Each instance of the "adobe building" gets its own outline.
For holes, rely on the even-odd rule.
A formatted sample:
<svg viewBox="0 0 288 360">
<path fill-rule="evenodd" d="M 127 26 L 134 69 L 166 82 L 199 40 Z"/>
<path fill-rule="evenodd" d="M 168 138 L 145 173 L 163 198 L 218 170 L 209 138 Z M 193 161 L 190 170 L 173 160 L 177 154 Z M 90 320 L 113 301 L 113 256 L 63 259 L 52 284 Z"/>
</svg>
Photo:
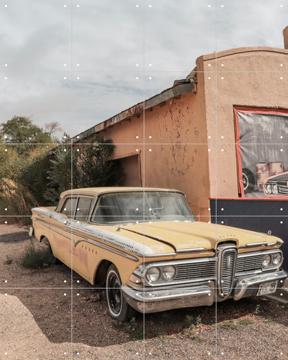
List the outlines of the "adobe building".
<svg viewBox="0 0 288 360">
<path fill-rule="evenodd" d="M 287 219 L 280 217 L 288 214 L 288 204 L 285 196 L 286 188 L 288 193 L 288 175 L 286 181 L 285 174 L 288 168 L 288 26 L 283 30 L 285 48 L 253 47 L 232 49 L 201 56 L 196 60 L 196 67 L 185 79 L 176 81 L 172 87 L 94 126 L 75 137 L 73 142 L 88 142 L 96 133 L 112 141 L 116 145 L 115 159 L 120 159 L 125 173 L 125 185 L 176 188 L 185 192 L 190 206 L 199 219 L 252 228 L 262 231 L 269 231 L 281 235 L 288 233 Z M 282 183 L 277 183 L 278 179 L 274 180 L 278 175 L 282 176 Z M 273 214 L 270 223 L 266 217 Z"/>
</svg>

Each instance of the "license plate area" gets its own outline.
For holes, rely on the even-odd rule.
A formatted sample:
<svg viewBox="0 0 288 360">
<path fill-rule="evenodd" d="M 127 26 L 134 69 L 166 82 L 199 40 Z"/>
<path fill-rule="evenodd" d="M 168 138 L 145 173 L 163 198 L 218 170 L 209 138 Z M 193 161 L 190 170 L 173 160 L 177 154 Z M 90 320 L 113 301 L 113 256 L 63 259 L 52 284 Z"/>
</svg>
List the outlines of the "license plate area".
<svg viewBox="0 0 288 360">
<path fill-rule="evenodd" d="M 257 296 L 261 296 L 275 293 L 277 289 L 277 281 L 272 281 L 274 282 L 269 282 L 261 284 L 260 284 L 258 289 Z"/>
</svg>

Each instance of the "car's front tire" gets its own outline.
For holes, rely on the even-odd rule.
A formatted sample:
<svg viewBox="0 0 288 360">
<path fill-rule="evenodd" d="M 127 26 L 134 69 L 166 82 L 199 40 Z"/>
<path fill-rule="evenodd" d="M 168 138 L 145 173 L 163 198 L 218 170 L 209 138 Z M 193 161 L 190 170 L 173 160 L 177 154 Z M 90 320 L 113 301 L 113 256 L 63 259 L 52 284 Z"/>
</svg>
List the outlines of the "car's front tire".
<svg viewBox="0 0 288 360">
<path fill-rule="evenodd" d="M 106 299 L 109 315 L 114 319 L 120 321 L 124 321 L 128 320 L 132 317 L 133 313 L 133 309 L 129 305 L 125 299 L 122 292 L 121 287 L 121 280 L 118 271 L 114 265 L 110 265 L 107 272 L 106 277 Z"/>
</svg>

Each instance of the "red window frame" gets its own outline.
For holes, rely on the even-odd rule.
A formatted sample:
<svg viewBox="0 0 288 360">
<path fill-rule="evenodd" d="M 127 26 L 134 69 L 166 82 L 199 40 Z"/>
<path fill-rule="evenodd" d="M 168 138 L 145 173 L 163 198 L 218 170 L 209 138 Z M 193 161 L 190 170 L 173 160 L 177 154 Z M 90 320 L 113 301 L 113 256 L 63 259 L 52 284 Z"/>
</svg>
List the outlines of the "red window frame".
<svg viewBox="0 0 288 360">
<path fill-rule="evenodd" d="M 251 200 L 255 199 L 260 200 L 272 200 L 287 199 L 287 196 L 280 195 L 278 196 L 273 194 L 273 198 L 268 196 L 259 198 L 249 198 L 245 197 L 244 189 L 243 185 L 242 176 L 242 170 L 243 168 L 242 163 L 241 152 L 240 135 L 239 116 L 239 112 L 244 113 L 264 114 L 277 115 L 288 115 L 288 109 L 280 108 L 255 107 L 241 106 L 233 106 L 234 117 L 235 133 L 236 158 L 237 164 L 238 182 L 239 192 L 240 198 L 245 199 Z"/>
</svg>

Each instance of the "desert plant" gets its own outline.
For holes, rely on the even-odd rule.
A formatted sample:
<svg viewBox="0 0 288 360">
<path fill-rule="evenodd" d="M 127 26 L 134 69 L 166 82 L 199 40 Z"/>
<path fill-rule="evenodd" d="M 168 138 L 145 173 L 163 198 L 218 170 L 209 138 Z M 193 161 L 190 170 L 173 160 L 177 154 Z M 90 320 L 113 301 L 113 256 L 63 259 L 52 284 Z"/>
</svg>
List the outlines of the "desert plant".
<svg viewBox="0 0 288 360">
<path fill-rule="evenodd" d="M 36 248 L 33 242 L 31 241 L 30 245 L 26 248 L 25 252 L 21 260 L 21 265 L 26 268 L 30 268 L 37 269 L 47 267 L 52 265 L 55 264 L 56 260 L 52 253 L 50 248 L 48 246 L 46 247 L 36 249 Z"/>
</svg>

